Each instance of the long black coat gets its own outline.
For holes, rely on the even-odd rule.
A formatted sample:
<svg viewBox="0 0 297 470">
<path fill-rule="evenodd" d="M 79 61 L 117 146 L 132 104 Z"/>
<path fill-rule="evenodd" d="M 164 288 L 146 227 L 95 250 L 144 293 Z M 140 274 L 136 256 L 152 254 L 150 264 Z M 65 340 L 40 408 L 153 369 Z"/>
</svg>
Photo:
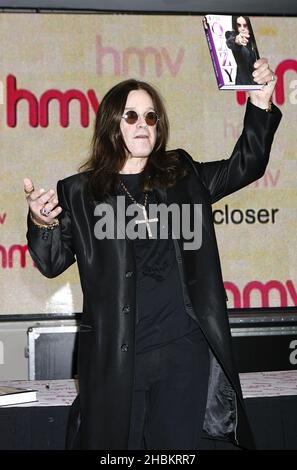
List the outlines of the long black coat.
<svg viewBox="0 0 297 470">
<path fill-rule="evenodd" d="M 134 374 L 134 347 L 136 292 L 135 264 L 131 240 L 126 239 L 95 239 L 94 226 L 98 219 L 94 214 L 94 202 L 90 198 L 87 189 L 88 173 L 80 173 L 58 182 L 58 198 L 63 210 L 60 216 L 60 226 L 52 230 L 44 230 L 33 225 L 29 218 L 27 235 L 29 250 L 40 271 L 49 278 L 56 277 L 77 260 L 84 299 L 79 344 L 79 380 L 80 400 L 76 402 L 80 423 L 79 446 L 89 449 L 127 449 Z M 274 134 L 282 115 L 275 105 L 271 114 L 248 103 L 244 123 L 244 129 L 229 159 L 205 163 L 196 163 L 181 150 L 180 157 L 188 169 L 188 175 L 171 188 L 157 190 L 159 202 L 183 204 L 203 204 L 203 239 L 201 249 L 195 250 L 183 250 L 183 239 L 175 243 L 176 255 L 181 275 L 188 314 L 197 319 L 210 346 L 211 363 L 209 383 L 208 401 L 205 416 L 204 431 L 214 437 L 224 438 L 231 436 L 244 447 L 252 447 L 252 439 L 246 419 L 238 374 L 235 367 L 231 349 L 231 338 L 227 314 L 224 289 L 213 223 L 211 204 L 223 197 L 249 184 L 263 175 L 267 164 Z M 116 208 L 116 197 L 110 196 L 107 201 Z"/>
</svg>

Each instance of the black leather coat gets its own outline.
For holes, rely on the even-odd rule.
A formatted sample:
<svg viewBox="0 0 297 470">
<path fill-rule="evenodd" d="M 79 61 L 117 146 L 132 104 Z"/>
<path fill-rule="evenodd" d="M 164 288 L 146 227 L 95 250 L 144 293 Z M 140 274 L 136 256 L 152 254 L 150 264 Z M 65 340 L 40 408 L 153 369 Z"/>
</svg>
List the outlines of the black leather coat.
<svg viewBox="0 0 297 470">
<path fill-rule="evenodd" d="M 134 374 L 134 334 L 136 299 L 135 264 L 131 242 L 127 238 L 97 240 L 94 235 L 94 225 L 98 219 L 94 214 L 94 201 L 90 200 L 87 189 L 88 173 L 80 173 L 58 182 L 58 198 L 63 210 L 60 216 L 60 226 L 52 230 L 45 230 L 35 227 L 28 217 L 28 244 L 30 252 L 40 271 L 50 278 L 58 275 L 77 260 L 84 299 L 79 344 L 79 379 L 80 401 L 76 401 L 76 409 L 79 413 L 74 424 L 80 424 L 79 445 L 86 449 L 127 449 Z M 195 251 L 183 249 L 183 239 L 175 243 L 177 258 L 183 283 L 188 314 L 197 319 L 210 346 L 211 364 L 207 407 L 205 417 L 204 430 L 208 435 L 221 438 L 232 437 L 244 447 L 253 447 L 252 439 L 246 419 L 238 374 L 235 367 L 231 349 L 231 338 L 226 308 L 225 295 L 213 223 L 211 204 L 223 197 L 249 184 L 263 175 L 267 164 L 273 137 L 281 117 L 280 111 L 273 105 L 273 113 L 267 113 L 248 102 L 243 131 L 230 158 L 226 160 L 203 163 L 194 162 L 185 152 L 179 151 L 180 157 L 188 169 L 188 175 L 170 189 L 157 189 L 160 202 L 183 204 L 203 204 L 203 238 L 201 248 Z M 115 197 L 111 195 L 107 201 L 116 208 Z"/>
</svg>

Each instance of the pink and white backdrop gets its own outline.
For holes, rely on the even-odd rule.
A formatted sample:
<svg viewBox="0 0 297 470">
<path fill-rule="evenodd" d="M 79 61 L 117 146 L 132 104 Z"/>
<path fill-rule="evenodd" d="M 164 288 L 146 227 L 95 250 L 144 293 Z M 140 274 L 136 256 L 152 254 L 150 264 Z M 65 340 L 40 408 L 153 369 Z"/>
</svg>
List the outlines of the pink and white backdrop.
<svg viewBox="0 0 297 470">
<path fill-rule="evenodd" d="M 228 158 L 241 131 L 244 112 L 245 93 L 218 90 L 202 26 L 202 16 L 184 16 L 49 14 L 4 14 L 0 15 L 0 135 L 1 177 L 0 222 L 0 314 L 67 313 L 82 311 L 82 299 L 76 265 L 56 279 L 46 279 L 35 268 L 26 247 L 26 206 L 22 186 L 23 177 L 30 176 L 36 187 L 55 187 L 57 180 L 74 173 L 88 154 L 95 113 L 102 97 L 111 86 L 128 77 L 135 77 L 148 81 L 158 88 L 165 100 L 171 124 L 170 148 L 183 147 L 198 161 Z M 278 77 L 274 101 L 282 110 L 284 117 L 274 142 L 270 163 L 263 178 L 240 192 L 225 199 L 213 207 L 216 230 L 221 255 L 224 280 L 229 299 L 228 308 L 297 306 L 296 205 L 297 143 L 296 139 L 297 71 L 297 18 L 277 18 L 251 17 L 261 56 L 268 58 Z"/>
</svg>

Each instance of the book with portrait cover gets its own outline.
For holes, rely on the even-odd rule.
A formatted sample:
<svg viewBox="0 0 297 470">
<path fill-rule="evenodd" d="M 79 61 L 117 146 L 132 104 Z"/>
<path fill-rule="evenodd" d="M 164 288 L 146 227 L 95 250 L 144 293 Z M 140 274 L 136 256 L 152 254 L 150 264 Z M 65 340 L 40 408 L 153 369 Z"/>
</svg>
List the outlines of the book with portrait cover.
<svg viewBox="0 0 297 470">
<path fill-rule="evenodd" d="M 0 406 L 12 405 L 37 401 L 37 390 L 18 388 L 19 387 L 4 386 L 0 386 Z"/>
<path fill-rule="evenodd" d="M 235 15 L 225 15 L 207 14 L 203 19 L 203 24 L 211 57 L 213 64 L 219 89 L 223 90 L 227 89 L 244 90 L 261 89 L 263 85 L 260 85 L 254 82 L 252 74 L 254 70 L 254 64 L 259 57 L 258 49 L 252 27 L 249 17 L 241 14 Z"/>
</svg>

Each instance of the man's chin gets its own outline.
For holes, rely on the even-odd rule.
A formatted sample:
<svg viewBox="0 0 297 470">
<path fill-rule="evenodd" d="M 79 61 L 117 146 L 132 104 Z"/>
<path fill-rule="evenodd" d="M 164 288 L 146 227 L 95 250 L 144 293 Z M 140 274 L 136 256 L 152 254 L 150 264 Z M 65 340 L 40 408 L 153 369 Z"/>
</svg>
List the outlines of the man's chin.
<svg viewBox="0 0 297 470">
<path fill-rule="evenodd" d="M 130 158 L 148 158 L 148 157 L 151 152 L 147 153 L 149 152 L 144 152 L 146 153 L 140 153 L 130 154 Z"/>
</svg>

